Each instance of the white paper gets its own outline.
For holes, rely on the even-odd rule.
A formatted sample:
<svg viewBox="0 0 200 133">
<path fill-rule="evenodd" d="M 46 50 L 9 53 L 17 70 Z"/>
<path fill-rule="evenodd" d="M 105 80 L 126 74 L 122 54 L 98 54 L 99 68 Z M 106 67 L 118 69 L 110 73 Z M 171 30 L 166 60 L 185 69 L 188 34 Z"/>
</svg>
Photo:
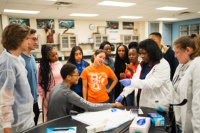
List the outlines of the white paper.
<svg viewBox="0 0 200 133">
<path fill-rule="evenodd" d="M 104 125 L 105 123 L 105 127 L 104 131 L 106 131 L 117 127 L 128 121 L 133 120 L 133 119 L 136 115 L 133 114 L 129 111 L 117 109 L 115 112 L 111 112 L 111 109 L 109 109 L 107 110 L 95 112 L 87 112 L 80 114 L 71 117 L 76 120 L 86 124 L 92 126 Z"/>
</svg>

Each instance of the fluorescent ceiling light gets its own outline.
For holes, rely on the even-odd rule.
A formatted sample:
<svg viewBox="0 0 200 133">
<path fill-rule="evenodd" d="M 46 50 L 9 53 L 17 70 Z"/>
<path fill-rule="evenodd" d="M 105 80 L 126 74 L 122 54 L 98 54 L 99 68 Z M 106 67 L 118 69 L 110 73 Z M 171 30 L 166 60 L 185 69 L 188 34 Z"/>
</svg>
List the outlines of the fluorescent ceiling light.
<svg viewBox="0 0 200 133">
<path fill-rule="evenodd" d="M 175 7 L 165 6 L 166 7 L 155 8 L 158 10 L 162 10 L 175 11 L 184 10 L 188 8 L 179 7 Z"/>
<path fill-rule="evenodd" d="M 87 14 L 77 13 L 73 13 L 68 16 L 74 16 L 87 17 L 94 17 L 99 15 L 97 14 Z"/>
<path fill-rule="evenodd" d="M 178 18 L 157 18 L 156 20 L 171 21 L 176 20 L 178 20 Z"/>
<path fill-rule="evenodd" d="M 141 16 L 121 16 L 117 18 L 121 18 L 134 19 L 139 19 L 144 17 Z"/>
<path fill-rule="evenodd" d="M 97 4 L 98 5 L 111 6 L 116 6 L 123 7 L 127 7 L 132 6 L 137 4 L 133 3 L 121 2 L 109 1 L 104 1 Z"/>
<path fill-rule="evenodd" d="M 4 12 L 11 13 L 16 13 L 29 14 L 37 14 L 41 11 L 37 11 L 23 10 L 18 10 L 8 9 L 4 9 Z"/>
<path fill-rule="evenodd" d="M 199 14 L 200 12 L 200 11 L 198 12 Z"/>
</svg>

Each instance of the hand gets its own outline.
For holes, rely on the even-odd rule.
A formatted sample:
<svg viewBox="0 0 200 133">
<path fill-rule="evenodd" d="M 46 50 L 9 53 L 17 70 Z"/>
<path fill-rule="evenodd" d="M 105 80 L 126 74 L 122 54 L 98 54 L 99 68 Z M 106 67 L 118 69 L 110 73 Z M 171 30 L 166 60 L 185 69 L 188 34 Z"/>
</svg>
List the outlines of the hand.
<svg viewBox="0 0 200 133">
<path fill-rule="evenodd" d="M 157 107 L 157 111 L 162 112 L 163 113 L 167 111 L 165 111 L 159 106 Z"/>
<path fill-rule="evenodd" d="M 105 92 L 110 93 L 111 90 L 106 88 L 105 86 L 104 90 Z"/>
<path fill-rule="evenodd" d="M 124 79 L 125 77 L 125 73 L 120 73 L 120 79 Z"/>
<path fill-rule="evenodd" d="M 124 106 L 120 103 L 114 103 L 114 107 L 119 108 L 123 107 Z"/>
<path fill-rule="evenodd" d="M 120 80 L 118 81 L 124 85 L 122 86 L 126 86 L 124 87 L 129 86 L 131 85 L 131 79 L 122 79 L 124 80 Z"/>
<path fill-rule="evenodd" d="M 134 73 L 133 69 L 130 64 L 127 64 L 126 67 L 132 74 Z"/>
<path fill-rule="evenodd" d="M 120 94 L 115 101 L 115 103 L 121 102 L 119 103 L 121 103 L 123 99 L 123 98 Z"/>
</svg>

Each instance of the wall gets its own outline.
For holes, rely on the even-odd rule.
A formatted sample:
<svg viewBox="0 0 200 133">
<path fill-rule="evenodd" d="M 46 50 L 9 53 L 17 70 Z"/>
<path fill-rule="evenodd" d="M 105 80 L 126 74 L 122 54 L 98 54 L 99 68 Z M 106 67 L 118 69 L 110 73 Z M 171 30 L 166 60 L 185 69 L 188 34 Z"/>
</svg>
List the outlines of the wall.
<svg viewBox="0 0 200 133">
<path fill-rule="evenodd" d="M 73 33 L 78 36 L 78 43 L 86 43 L 88 42 L 88 38 L 92 38 L 92 34 L 93 32 L 97 32 L 97 26 L 106 26 L 106 21 L 97 21 L 79 20 L 75 20 L 75 29 L 69 29 L 67 32 Z M 36 23 L 36 19 L 34 18 L 30 18 L 30 27 L 37 30 L 37 33 L 40 35 L 41 39 L 40 41 L 42 45 L 46 43 L 46 34 L 44 30 L 45 29 L 37 29 Z M 137 34 L 140 35 L 140 40 L 142 40 L 146 38 L 145 32 L 146 28 L 146 26 L 145 28 L 147 22 L 134 22 L 134 26 L 137 30 Z M 54 37 L 54 42 L 55 44 L 59 44 L 59 34 L 64 33 L 62 32 L 66 29 L 59 29 L 58 26 L 58 19 L 54 19 L 54 28 L 55 32 Z M 133 31 L 134 30 L 123 30 L 122 23 L 122 21 L 119 21 L 119 29 L 117 30 L 120 38 L 120 34 L 134 34 Z M 85 45 L 80 45 L 86 55 L 91 54 L 93 50 L 91 46 L 91 44 L 83 44 Z M 4 16 L 2 19 L 3 25 L 3 29 L 9 23 L 8 19 L 9 17 L 5 15 Z M 58 51 L 59 56 L 64 55 L 68 56 L 71 53 L 67 52 L 62 52 Z M 88 28 L 91 23 L 95 25 L 95 29 L 92 31 Z M 41 57 L 41 54 L 39 53 L 34 53 L 37 57 Z M 57 45 L 55 49 L 59 50 Z M 107 35 L 109 32 L 109 30 L 107 30 Z"/>
<path fill-rule="evenodd" d="M 162 38 L 162 44 L 167 45 L 173 46 L 172 45 L 172 24 L 168 23 L 163 23 L 162 27 L 163 25 Z"/>
<path fill-rule="evenodd" d="M 198 19 L 194 19 L 182 21 L 172 23 L 172 41 L 173 41 L 179 37 L 179 26 L 182 25 L 197 24 L 199 24 L 200 22 L 200 18 Z"/>
</svg>

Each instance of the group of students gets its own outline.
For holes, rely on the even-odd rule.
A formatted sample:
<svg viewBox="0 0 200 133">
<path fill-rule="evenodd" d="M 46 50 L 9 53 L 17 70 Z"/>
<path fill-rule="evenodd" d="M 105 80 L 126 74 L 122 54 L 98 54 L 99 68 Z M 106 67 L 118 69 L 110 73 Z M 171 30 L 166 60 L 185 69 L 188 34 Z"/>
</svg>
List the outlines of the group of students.
<svg viewBox="0 0 200 133">
<path fill-rule="evenodd" d="M 139 44 L 135 42 L 130 43 L 128 48 L 124 45 L 119 45 L 116 50 L 115 62 L 111 57 L 111 44 L 108 42 L 103 42 L 93 56 L 91 65 L 83 59 L 83 50 L 78 46 L 73 47 L 68 60 L 65 65 L 58 61 L 58 55 L 56 50 L 50 46 L 46 45 L 42 45 L 41 53 L 42 57 L 37 69 L 34 57 L 30 54 L 30 50 L 34 50 L 37 44 L 37 36 L 36 31 L 28 27 L 15 24 L 10 24 L 2 31 L 2 44 L 5 49 L 0 57 L 0 132 L 10 133 L 11 132 L 21 132 L 37 124 L 39 113 L 37 95 L 39 95 L 44 117 L 44 122 L 64 116 L 69 115 L 71 110 L 75 110 L 79 112 L 88 111 L 96 111 L 108 109 L 112 107 L 122 107 L 121 101 L 126 98 L 126 106 L 141 106 L 154 108 L 162 112 L 167 111 L 170 103 L 180 103 L 183 99 L 187 99 L 188 103 L 182 107 L 175 107 L 175 114 L 177 122 L 178 132 L 200 132 L 200 105 L 199 101 L 200 97 L 200 79 L 199 75 L 200 71 L 200 39 L 198 34 L 194 34 L 190 36 L 183 36 L 174 41 L 173 46 L 174 52 L 171 48 L 161 44 L 162 35 L 156 32 L 150 34 L 148 39 L 143 40 Z M 142 59 L 141 63 L 139 60 L 139 55 Z"/>
</svg>

